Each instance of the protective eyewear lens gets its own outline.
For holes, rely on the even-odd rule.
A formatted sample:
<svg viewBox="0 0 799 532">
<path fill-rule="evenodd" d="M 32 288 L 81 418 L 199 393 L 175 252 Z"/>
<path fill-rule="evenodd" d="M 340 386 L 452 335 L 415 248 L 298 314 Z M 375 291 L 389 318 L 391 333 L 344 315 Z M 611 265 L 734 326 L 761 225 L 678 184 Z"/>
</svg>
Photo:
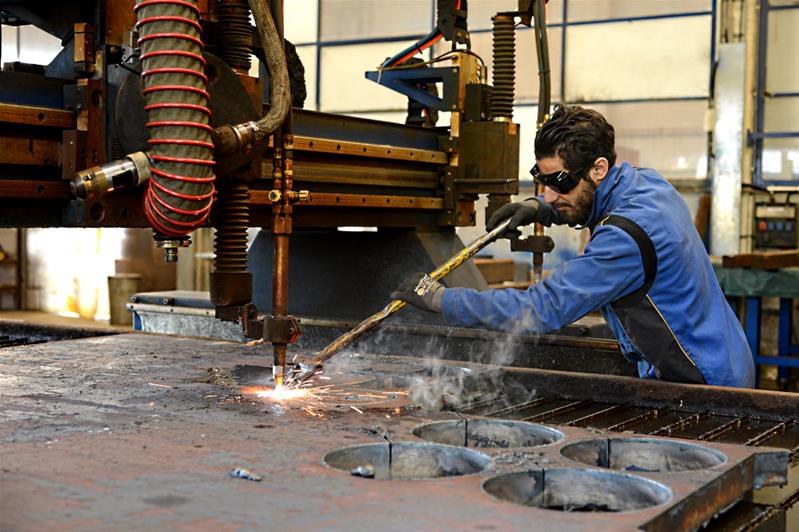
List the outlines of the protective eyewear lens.
<svg viewBox="0 0 799 532">
<path fill-rule="evenodd" d="M 566 194 L 576 187 L 579 182 L 580 178 L 573 175 L 563 170 L 558 172 L 547 174 L 542 174 L 537 164 L 530 169 L 530 174 L 537 183 L 551 188 L 561 194 Z"/>
</svg>

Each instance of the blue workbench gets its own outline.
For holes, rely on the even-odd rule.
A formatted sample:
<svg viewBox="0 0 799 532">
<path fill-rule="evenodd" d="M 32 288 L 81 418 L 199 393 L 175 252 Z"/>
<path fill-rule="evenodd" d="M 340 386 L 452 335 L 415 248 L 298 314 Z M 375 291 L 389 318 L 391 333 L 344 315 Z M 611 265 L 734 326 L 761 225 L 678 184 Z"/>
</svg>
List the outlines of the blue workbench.
<svg viewBox="0 0 799 532">
<path fill-rule="evenodd" d="M 799 298 L 799 268 L 787 268 L 776 270 L 763 270 L 743 268 L 724 268 L 719 264 L 714 264 L 714 269 L 722 289 L 726 296 L 744 298 L 744 310 L 743 323 L 746 336 L 756 365 L 765 364 L 779 366 L 778 381 L 783 386 L 787 381 L 789 368 L 799 368 L 799 357 L 793 356 L 799 353 L 799 345 L 792 344 L 793 324 L 793 300 Z M 764 356 L 760 354 L 761 309 L 763 297 L 775 297 L 779 299 L 778 356 Z"/>
</svg>

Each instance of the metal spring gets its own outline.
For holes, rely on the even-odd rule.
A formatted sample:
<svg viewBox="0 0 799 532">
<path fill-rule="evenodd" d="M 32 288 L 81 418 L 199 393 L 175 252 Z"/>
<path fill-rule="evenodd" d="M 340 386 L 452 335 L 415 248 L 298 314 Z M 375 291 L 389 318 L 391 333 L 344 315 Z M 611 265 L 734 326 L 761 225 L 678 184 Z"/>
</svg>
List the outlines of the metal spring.
<svg viewBox="0 0 799 532">
<path fill-rule="evenodd" d="M 150 153 L 152 177 L 148 183 L 144 208 L 146 217 L 153 228 L 162 235 L 174 237 L 182 236 L 202 225 L 209 216 L 215 193 L 213 166 L 213 145 L 211 141 L 210 111 L 208 107 L 207 79 L 203 71 L 205 64 L 200 37 L 199 10 L 194 2 L 183 0 L 143 0 L 134 7 L 138 20 L 136 26 L 142 35 L 138 42 L 142 49 L 144 91 L 151 149 Z"/>
<path fill-rule="evenodd" d="M 219 19 L 218 32 L 218 41 L 215 51 L 220 58 L 233 68 L 249 71 L 251 64 L 251 56 L 253 43 L 250 20 L 250 12 L 247 0 L 227 0 L 218 2 L 218 15 Z"/>
<path fill-rule="evenodd" d="M 501 118 L 512 119 L 515 82 L 515 36 L 513 15 L 497 14 L 493 19 L 493 91 L 491 107 L 491 114 L 493 119 Z"/>
<path fill-rule="evenodd" d="M 215 209 L 216 230 L 214 243 L 215 253 L 214 265 L 217 272 L 242 272 L 247 270 L 247 230 L 249 226 L 249 189 L 247 183 L 237 182 L 230 182 L 219 188 L 217 203 Z"/>
</svg>

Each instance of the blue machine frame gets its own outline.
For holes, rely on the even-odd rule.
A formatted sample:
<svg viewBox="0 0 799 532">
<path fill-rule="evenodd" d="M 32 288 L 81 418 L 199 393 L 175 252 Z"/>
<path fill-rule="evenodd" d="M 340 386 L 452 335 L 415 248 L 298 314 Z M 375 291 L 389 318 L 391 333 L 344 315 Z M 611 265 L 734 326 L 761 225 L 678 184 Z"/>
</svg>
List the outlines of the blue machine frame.
<svg viewBox="0 0 799 532">
<path fill-rule="evenodd" d="M 369 71 L 364 74 L 366 78 L 406 96 L 427 107 L 442 111 L 450 111 L 457 108 L 458 86 L 458 75 L 459 69 L 455 67 L 437 67 L 433 68 L 405 69 Z M 420 89 L 417 85 L 421 83 L 437 83 L 442 81 L 443 89 L 442 97 L 435 96 L 426 90 Z"/>
</svg>

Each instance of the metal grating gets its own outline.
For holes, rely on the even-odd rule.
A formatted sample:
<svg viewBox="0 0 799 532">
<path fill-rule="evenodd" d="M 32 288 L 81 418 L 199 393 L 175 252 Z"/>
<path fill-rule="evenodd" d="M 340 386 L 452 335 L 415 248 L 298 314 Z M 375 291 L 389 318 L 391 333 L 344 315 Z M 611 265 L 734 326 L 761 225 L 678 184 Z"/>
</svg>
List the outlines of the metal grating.
<svg viewBox="0 0 799 532">
<path fill-rule="evenodd" d="M 754 446 L 763 445 L 791 450 L 791 461 L 799 461 L 799 424 L 792 420 L 784 421 L 764 419 L 749 415 L 734 416 L 684 410 L 672 407 L 645 407 L 627 404 L 613 404 L 585 399 L 574 400 L 553 396 L 540 396 L 532 400 L 508 406 L 506 398 L 499 398 L 472 405 L 460 412 L 466 414 L 487 417 L 540 422 L 617 432 L 632 432 L 638 434 L 670 437 Z"/>
</svg>

